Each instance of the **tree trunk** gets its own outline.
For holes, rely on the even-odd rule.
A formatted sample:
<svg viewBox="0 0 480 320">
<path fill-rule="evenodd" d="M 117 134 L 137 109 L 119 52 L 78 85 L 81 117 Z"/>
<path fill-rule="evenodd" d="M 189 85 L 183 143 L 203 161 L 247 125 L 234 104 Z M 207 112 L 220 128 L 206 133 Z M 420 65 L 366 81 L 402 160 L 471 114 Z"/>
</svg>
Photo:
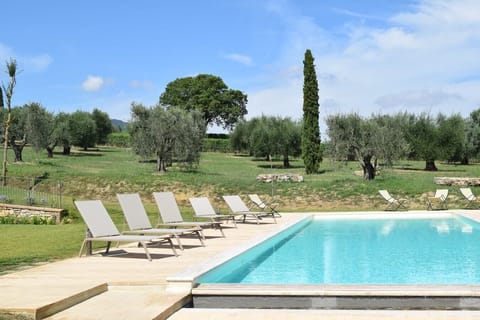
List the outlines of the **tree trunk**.
<svg viewBox="0 0 480 320">
<path fill-rule="evenodd" d="M 63 146 L 63 155 L 70 155 L 71 151 L 71 147 L 69 146 Z"/>
<path fill-rule="evenodd" d="M 47 152 L 47 157 L 49 158 L 53 158 L 53 151 L 54 149 L 50 147 L 48 147 L 46 148 Z"/>
<path fill-rule="evenodd" d="M 287 154 L 283 156 L 283 167 L 286 168 L 290 168 L 290 166 L 288 154 Z"/>
<path fill-rule="evenodd" d="M 374 165 L 372 165 L 371 161 L 373 156 L 369 155 L 361 156 L 361 154 L 358 149 L 355 149 L 355 153 L 358 160 L 363 170 L 363 175 L 366 180 L 371 180 L 375 179 L 375 173 L 376 169 Z"/>
<path fill-rule="evenodd" d="M 11 137 L 10 139 L 10 143 L 9 143 L 11 147 L 14 152 L 15 157 L 14 162 L 23 162 L 22 154 L 24 146 L 26 145 L 26 141 L 25 136 L 20 142 L 16 142 L 15 139 L 15 137 Z"/>
<path fill-rule="evenodd" d="M 437 167 L 436 166 L 434 161 L 436 160 L 426 160 L 426 164 L 425 169 L 427 171 L 438 171 Z"/>
<path fill-rule="evenodd" d="M 375 168 L 373 164 L 371 162 L 371 156 L 364 156 L 362 161 L 361 164 L 363 170 L 364 178 L 367 180 L 371 180 L 375 179 Z"/>
<path fill-rule="evenodd" d="M 465 157 L 462 158 L 461 163 L 463 165 L 468 165 L 469 163 L 469 158 L 465 156 Z"/>
<path fill-rule="evenodd" d="M 157 155 L 157 161 L 156 170 L 161 173 L 166 173 L 166 163 L 165 159 L 158 154 Z"/>
</svg>

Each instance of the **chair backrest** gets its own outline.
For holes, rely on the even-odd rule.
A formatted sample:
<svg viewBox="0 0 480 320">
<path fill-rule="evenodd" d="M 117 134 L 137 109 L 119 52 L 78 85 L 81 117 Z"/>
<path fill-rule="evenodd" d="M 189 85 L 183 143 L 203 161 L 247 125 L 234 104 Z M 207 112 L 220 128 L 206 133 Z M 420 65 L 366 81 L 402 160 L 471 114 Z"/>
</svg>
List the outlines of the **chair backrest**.
<svg viewBox="0 0 480 320">
<path fill-rule="evenodd" d="M 110 217 L 106 209 L 103 204 L 100 200 L 84 200 L 82 201 L 74 201 L 75 204 L 93 237 L 112 236 L 120 234 L 117 228 Z"/>
<path fill-rule="evenodd" d="M 473 200 L 475 199 L 475 195 L 474 197 L 473 193 L 470 188 L 460 188 L 460 192 L 464 195 L 463 196 L 469 200 Z"/>
<path fill-rule="evenodd" d="M 392 200 L 390 199 L 393 199 L 387 190 L 378 190 L 379 193 L 385 200 L 390 201 Z"/>
<path fill-rule="evenodd" d="M 248 194 L 249 199 L 257 206 L 262 209 L 265 209 L 266 207 L 266 205 L 260 198 L 257 194 Z"/>
<path fill-rule="evenodd" d="M 434 197 L 437 198 L 442 199 L 440 200 L 445 201 L 447 199 L 448 195 L 448 189 L 437 189 Z"/>
<path fill-rule="evenodd" d="M 247 212 L 250 210 L 249 209 L 243 201 L 238 195 L 226 195 L 228 196 L 223 196 L 223 198 L 233 213 L 234 212 Z"/>
<path fill-rule="evenodd" d="M 197 216 L 213 215 L 217 214 L 214 209 L 209 200 L 207 197 L 199 197 L 197 198 L 189 198 L 189 200 Z"/>
<path fill-rule="evenodd" d="M 118 199 L 123 212 L 130 230 L 148 229 L 152 229 L 152 226 L 146 211 L 139 194 L 137 192 L 132 194 L 117 194 L 117 199 Z"/>
<path fill-rule="evenodd" d="M 182 217 L 174 196 L 173 192 L 154 192 L 153 194 L 163 222 L 166 223 L 183 222 L 183 217 Z"/>
</svg>

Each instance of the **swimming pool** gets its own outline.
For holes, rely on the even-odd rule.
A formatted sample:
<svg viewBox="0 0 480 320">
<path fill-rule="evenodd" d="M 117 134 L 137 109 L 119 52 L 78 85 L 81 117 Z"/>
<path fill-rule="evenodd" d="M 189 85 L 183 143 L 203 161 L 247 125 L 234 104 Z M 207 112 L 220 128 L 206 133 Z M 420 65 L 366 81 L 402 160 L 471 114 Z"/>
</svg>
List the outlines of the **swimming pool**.
<svg viewBox="0 0 480 320">
<path fill-rule="evenodd" d="M 302 221 L 264 242 L 203 275 L 198 279 L 196 283 L 282 284 L 454 284 L 480 284 L 480 224 L 471 220 L 454 214 L 426 217 L 420 216 L 383 216 L 375 219 L 334 217 L 313 218 Z"/>
<path fill-rule="evenodd" d="M 475 241 L 468 240 L 452 247 L 448 240 L 451 235 L 463 237 L 460 233 L 472 240 L 479 232 L 480 212 L 471 210 L 457 210 L 440 212 L 422 211 L 413 211 L 392 213 L 374 212 L 303 214 L 291 214 L 273 230 L 253 238 L 200 264 L 167 278 L 167 292 L 191 292 L 193 308 L 269 308 L 292 309 L 439 309 L 466 310 L 480 310 L 480 285 L 478 280 L 478 266 L 471 262 L 461 266 L 457 265 L 452 268 L 454 274 L 469 273 L 472 279 L 455 280 L 451 282 L 432 280 L 403 281 L 407 276 L 384 283 L 374 280 L 369 283 L 363 277 L 376 268 L 377 260 L 372 258 L 365 264 L 361 264 L 357 253 L 369 252 L 370 246 L 354 238 L 347 241 L 346 235 L 367 234 L 377 240 L 379 247 L 374 252 L 382 252 L 381 258 L 387 257 L 387 262 L 397 255 L 382 247 L 386 244 L 385 236 L 398 234 L 405 235 L 396 241 L 399 248 L 407 248 L 403 257 L 409 257 L 409 251 L 419 244 L 425 245 L 433 243 L 419 236 L 419 230 L 406 237 L 405 224 L 408 219 L 429 219 L 428 233 L 436 233 L 439 251 L 450 249 L 447 254 L 458 255 Z M 272 254 L 280 269 L 267 264 L 269 253 L 284 250 L 296 241 L 294 235 L 303 237 L 307 230 L 307 226 L 313 220 L 323 220 L 325 229 L 321 232 L 329 236 L 331 225 L 346 223 L 341 236 L 337 242 L 328 236 L 308 241 L 307 250 L 291 250 L 284 261 Z M 314 263 L 317 268 L 310 272 L 303 264 L 284 268 L 285 261 L 298 261 L 297 255 L 309 250 L 322 255 L 323 263 Z M 391 269 L 400 269 L 402 264 L 413 265 L 413 274 L 428 267 L 422 263 L 431 258 L 437 258 L 437 249 L 427 246 L 420 259 L 413 263 L 390 263 L 388 270 L 376 273 L 389 274 Z M 284 277 L 280 281 L 271 278 L 261 280 L 257 274 L 255 282 L 253 269 L 261 270 L 270 275 L 286 269 L 295 271 L 293 277 Z M 350 266 L 342 272 L 330 263 L 342 254 L 348 258 L 351 254 L 354 266 Z M 323 278 L 312 283 L 301 283 L 311 273 L 321 273 Z M 343 273 L 357 274 L 356 279 L 342 282 L 335 278 Z M 383 224 L 366 230 L 369 221 L 379 219 Z M 469 260 L 480 254 L 474 248 L 471 255 L 463 255 Z M 354 233 L 349 228 L 362 227 Z M 454 262 L 465 259 L 457 256 Z M 445 271 L 445 275 L 450 276 L 450 271 Z M 306 254 L 309 260 L 313 254 Z M 349 221 L 354 223 L 348 227 Z"/>
</svg>

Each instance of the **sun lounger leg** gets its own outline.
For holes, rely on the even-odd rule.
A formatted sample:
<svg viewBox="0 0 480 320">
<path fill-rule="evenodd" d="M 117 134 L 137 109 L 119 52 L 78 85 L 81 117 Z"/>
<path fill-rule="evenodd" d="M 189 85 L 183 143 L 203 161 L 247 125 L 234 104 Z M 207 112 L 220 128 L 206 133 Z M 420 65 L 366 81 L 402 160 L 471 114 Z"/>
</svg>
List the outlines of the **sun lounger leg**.
<svg viewBox="0 0 480 320">
<path fill-rule="evenodd" d="M 166 240 L 168 241 L 175 256 L 178 257 L 178 254 L 176 250 L 172 240 L 170 239 L 172 238 L 167 238 Z"/>
<path fill-rule="evenodd" d="M 108 241 L 107 243 L 107 247 L 105 253 L 108 254 L 110 249 L 111 243 L 111 241 Z"/>
<path fill-rule="evenodd" d="M 141 241 L 143 242 L 139 242 L 144 249 L 147 257 L 149 261 L 152 261 L 150 254 L 145 243 L 146 242 Z M 173 245 L 171 241 L 169 242 Z"/>
<path fill-rule="evenodd" d="M 174 236 L 180 249 L 183 251 L 184 249 L 179 237 L 178 236 L 177 234 L 174 234 Z"/>
<path fill-rule="evenodd" d="M 205 245 L 204 240 L 203 242 L 204 236 L 202 230 L 198 230 L 194 232 L 197 234 L 197 235 L 200 241 L 202 246 L 205 247 Z"/>
<path fill-rule="evenodd" d="M 86 243 L 90 241 L 89 240 L 85 239 L 82 244 L 80 249 L 79 256 L 80 258 L 81 256 Z"/>
</svg>

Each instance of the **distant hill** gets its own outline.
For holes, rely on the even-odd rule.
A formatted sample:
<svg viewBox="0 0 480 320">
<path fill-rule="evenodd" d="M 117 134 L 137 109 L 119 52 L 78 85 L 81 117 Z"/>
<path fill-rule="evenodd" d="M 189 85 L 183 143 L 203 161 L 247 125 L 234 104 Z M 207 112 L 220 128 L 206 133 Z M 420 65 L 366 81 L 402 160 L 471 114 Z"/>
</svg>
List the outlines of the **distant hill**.
<svg viewBox="0 0 480 320">
<path fill-rule="evenodd" d="M 111 121 L 112 125 L 116 128 L 121 128 L 121 131 L 126 131 L 128 123 L 124 121 L 116 119 L 111 119 Z"/>
</svg>

